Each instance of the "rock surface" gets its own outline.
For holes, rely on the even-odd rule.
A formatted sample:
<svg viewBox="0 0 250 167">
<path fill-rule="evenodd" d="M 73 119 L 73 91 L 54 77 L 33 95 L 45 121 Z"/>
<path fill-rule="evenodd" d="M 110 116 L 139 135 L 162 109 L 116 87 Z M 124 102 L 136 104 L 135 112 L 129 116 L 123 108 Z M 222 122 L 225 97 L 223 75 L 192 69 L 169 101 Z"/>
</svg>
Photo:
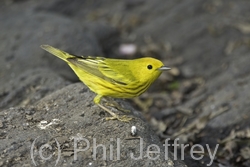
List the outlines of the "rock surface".
<svg viewBox="0 0 250 167">
<path fill-rule="evenodd" d="M 88 88 L 81 83 L 76 83 L 65 87 L 50 94 L 38 101 L 31 107 L 15 107 L 1 111 L 2 120 L 1 135 L 1 151 L 1 161 L 2 165 L 10 166 L 29 165 L 33 163 L 40 166 L 54 166 L 55 164 L 59 166 L 125 166 L 185 166 L 180 160 L 174 160 L 173 154 L 169 152 L 165 152 L 163 145 L 146 122 L 140 118 L 141 114 L 131 108 L 134 118 L 130 123 L 122 123 L 118 121 L 106 121 L 105 117 L 110 116 L 88 100 L 94 98 L 94 93 L 90 92 Z M 131 136 L 131 125 L 136 126 L 137 130 L 136 136 Z M 45 158 L 52 156 L 48 161 L 41 158 L 40 149 L 44 147 L 42 154 Z M 156 145 L 159 149 L 159 153 L 155 154 L 147 151 L 157 151 Z M 165 153 L 169 157 L 165 160 Z M 155 160 L 150 159 L 158 156 Z M 140 153 L 140 148 L 143 151 Z"/>
</svg>

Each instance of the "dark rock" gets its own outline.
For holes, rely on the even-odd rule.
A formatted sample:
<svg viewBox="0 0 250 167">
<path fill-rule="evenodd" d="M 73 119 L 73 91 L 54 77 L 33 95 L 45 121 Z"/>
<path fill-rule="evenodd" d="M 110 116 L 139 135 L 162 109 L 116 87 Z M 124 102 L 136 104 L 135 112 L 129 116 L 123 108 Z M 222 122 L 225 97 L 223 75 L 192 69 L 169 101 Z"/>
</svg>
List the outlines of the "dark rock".
<svg viewBox="0 0 250 167">
<path fill-rule="evenodd" d="M 105 164 L 108 166 L 133 166 L 185 166 L 180 160 L 173 160 L 173 155 L 169 152 L 169 160 L 165 160 L 164 148 L 158 137 L 152 134 L 152 130 L 147 123 L 140 118 L 134 115 L 141 115 L 126 104 L 122 104 L 129 108 L 134 116 L 134 119 L 128 123 L 121 122 L 116 120 L 106 121 L 105 117 L 111 116 L 92 103 L 91 106 L 87 104 L 95 97 L 94 93 L 90 92 L 88 88 L 81 83 L 76 84 L 72 84 L 66 87 L 48 95 L 39 101 L 32 107 L 34 112 L 33 119 L 27 119 L 25 115 L 20 113 L 21 109 L 25 112 L 30 111 L 29 107 L 25 108 L 14 108 L 6 110 L 0 112 L 0 114 L 6 113 L 5 118 L 11 117 L 13 119 L 6 120 L 6 124 L 11 125 L 15 125 L 15 128 L 8 130 L 7 134 L 8 138 L 1 139 L 1 143 L 0 150 L 5 158 L 4 165 L 11 166 L 15 165 L 19 163 L 12 160 L 20 157 L 21 164 L 28 163 L 33 163 L 29 157 L 33 155 L 35 164 L 45 166 L 53 166 L 56 162 L 56 157 L 61 154 L 58 164 L 60 166 L 64 165 L 69 166 L 73 163 L 76 166 L 86 166 L 90 164 L 100 165 Z M 47 144 L 54 148 L 48 152 L 44 150 L 48 155 L 53 154 L 53 157 L 49 160 L 41 162 L 41 157 L 36 153 L 42 145 Z M 159 158 L 155 160 L 151 160 L 147 157 L 147 147 L 152 144 L 158 145 L 160 149 Z M 96 140 L 96 144 L 103 144 L 107 149 L 107 160 L 102 160 L 103 153 L 102 149 L 97 148 L 97 160 L 93 159 L 94 140 Z M 135 157 L 139 157 L 140 143 L 139 137 L 143 139 L 143 155 L 141 160 L 133 160 L 130 154 L 133 153 Z M 87 146 L 85 140 L 89 140 L 89 148 L 85 151 L 79 151 L 74 161 L 74 141 L 75 143 L 75 149 L 83 149 Z M 136 125 L 137 131 L 137 136 L 131 136 L 131 127 Z M 110 161 L 110 145 L 111 145 L 114 157 Z M 60 143 L 60 148 L 61 152 L 59 154 L 56 141 Z M 69 104 L 67 101 L 68 96 L 73 97 Z M 116 153 L 120 146 L 120 156 Z M 150 156 L 155 156 L 158 154 L 153 154 Z M 84 117 L 81 116 L 84 111 Z M 81 90 L 85 90 L 83 94 Z M 25 123 L 25 130 L 23 127 Z"/>
</svg>

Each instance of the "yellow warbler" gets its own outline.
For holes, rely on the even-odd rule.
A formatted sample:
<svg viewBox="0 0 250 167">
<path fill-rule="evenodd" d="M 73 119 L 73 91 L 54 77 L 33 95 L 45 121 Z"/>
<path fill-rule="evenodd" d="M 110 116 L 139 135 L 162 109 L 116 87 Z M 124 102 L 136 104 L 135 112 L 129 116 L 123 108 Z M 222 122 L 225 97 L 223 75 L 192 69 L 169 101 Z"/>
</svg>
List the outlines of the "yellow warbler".
<svg viewBox="0 0 250 167">
<path fill-rule="evenodd" d="M 80 56 L 72 55 L 51 46 L 47 45 L 42 45 L 40 47 L 63 60 L 67 62 L 68 64 L 74 71 L 79 78 L 89 89 L 98 95 L 94 98 L 94 102 L 113 116 L 107 119 L 117 119 L 121 121 L 128 121 L 132 118 L 125 117 L 127 116 L 120 117 L 105 107 L 99 104 L 102 97 L 107 96 L 117 98 L 130 98 L 135 97 L 140 95 L 147 90 L 150 85 L 157 79 L 164 70 L 169 70 L 169 67 L 164 66 L 162 62 L 156 59 L 148 57 L 135 59 L 131 60 L 119 59 L 115 59 L 100 57 Z"/>
</svg>

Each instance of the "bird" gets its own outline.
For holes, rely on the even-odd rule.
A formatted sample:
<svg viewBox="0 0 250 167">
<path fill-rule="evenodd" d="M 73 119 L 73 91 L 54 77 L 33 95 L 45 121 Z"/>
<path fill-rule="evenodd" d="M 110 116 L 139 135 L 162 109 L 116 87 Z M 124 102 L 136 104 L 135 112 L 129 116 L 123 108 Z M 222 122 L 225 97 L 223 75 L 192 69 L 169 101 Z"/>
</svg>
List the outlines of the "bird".
<svg viewBox="0 0 250 167">
<path fill-rule="evenodd" d="M 99 103 L 103 97 L 124 98 L 131 98 L 139 96 L 146 91 L 153 82 L 160 76 L 163 71 L 166 71 L 172 69 L 169 67 L 164 65 L 160 60 L 150 57 L 145 57 L 134 59 L 118 59 L 101 57 L 85 56 L 81 56 L 70 54 L 59 49 L 53 47 L 49 45 L 41 45 L 41 48 L 54 55 L 66 62 L 72 69 L 78 77 L 92 92 L 97 93 L 93 101 L 101 108 L 113 116 L 111 117 L 107 117 L 106 120 L 112 120 L 116 119 L 125 122 L 129 122 L 132 118 L 125 115 L 121 116 L 116 114 L 101 104 Z"/>
</svg>

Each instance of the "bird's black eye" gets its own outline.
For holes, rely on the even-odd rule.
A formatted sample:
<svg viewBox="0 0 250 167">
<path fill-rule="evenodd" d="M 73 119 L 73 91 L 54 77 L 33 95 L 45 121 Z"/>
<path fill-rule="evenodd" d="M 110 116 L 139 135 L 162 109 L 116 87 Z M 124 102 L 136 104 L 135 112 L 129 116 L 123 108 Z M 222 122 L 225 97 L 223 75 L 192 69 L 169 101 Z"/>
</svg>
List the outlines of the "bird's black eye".
<svg viewBox="0 0 250 167">
<path fill-rule="evenodd" d="M 147 67 L 148 69 L 152 69 L 153 68 L 152 65 L 148 65 Z"/>
</svg>

